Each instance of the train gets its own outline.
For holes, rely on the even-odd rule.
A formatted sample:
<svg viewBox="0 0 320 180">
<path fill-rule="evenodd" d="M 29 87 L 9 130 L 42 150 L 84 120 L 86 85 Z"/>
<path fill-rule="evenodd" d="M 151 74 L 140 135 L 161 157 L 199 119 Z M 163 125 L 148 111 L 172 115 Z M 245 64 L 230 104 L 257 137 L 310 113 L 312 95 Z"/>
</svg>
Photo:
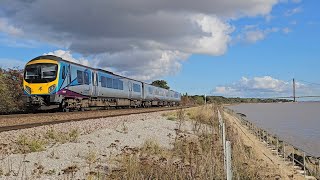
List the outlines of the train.
<svg viewBox="0 0 320 180">
<path fill-rule="evenodd" d="M 43 55 L 30 60 L 26 65 L 24 69 L 23 82 L 24 96 L 28 109 L 38 110 L 55 109 L 59 109 L 65 111 L 83 110 L 98 107 L 102 108 L 121 107 L 141 107 L 164 106 L 179 106 L 181 99 L 181 94 L 175 91 L 157 87 L 141 81 L 118 75 L 106 70 L 94 68 L 68 61 L 53 55 Z"/>
</svg>

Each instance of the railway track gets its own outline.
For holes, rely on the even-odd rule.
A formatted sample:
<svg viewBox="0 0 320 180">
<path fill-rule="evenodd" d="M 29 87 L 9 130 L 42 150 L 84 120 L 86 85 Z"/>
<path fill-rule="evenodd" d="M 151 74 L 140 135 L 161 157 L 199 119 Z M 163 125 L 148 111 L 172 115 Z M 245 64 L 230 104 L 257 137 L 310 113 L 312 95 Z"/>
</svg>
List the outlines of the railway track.
<svg viewBox="0 0 320 180">
<path fill-rule="evenodd" d="M 77 112 L 61 113 L 63 112 L 49 113 L 27 114 L 5 115 L 0 115 L 0 132 L 2 132 L 22 129 L 35 127 L 39 126 L 56 124 L 70 122 L 75 121 L 79 121 L 91 119 L 96 119 L 110 117 L 129 115 L 135 114 L 148 113 L 162 111 L 174 110 L 184 108 L 189 108 L 187 107 L 164 107 L 160 108 L 156 107 L 154 108 L 120 109 L 89 111 Z"/>
</svg>

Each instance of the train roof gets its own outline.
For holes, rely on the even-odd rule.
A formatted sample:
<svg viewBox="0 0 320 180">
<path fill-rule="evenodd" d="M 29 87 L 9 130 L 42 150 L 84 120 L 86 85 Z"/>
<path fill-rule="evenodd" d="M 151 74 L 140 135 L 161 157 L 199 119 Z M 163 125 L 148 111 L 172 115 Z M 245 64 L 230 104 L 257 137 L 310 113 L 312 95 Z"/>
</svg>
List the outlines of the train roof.
<svg viewBox="0 0 320 180">
<path fill-rule="evenodd" d="M 113 73 L 113 72 L 98 68 L 95 68 L 87 66 L 77 63 L 69 61 L 66 60 L 60 57 L 53 55 L 41 55 L 43 56 L 39 56 L 29 61 L 30 62 L 37 60 L 44 59 L 46 59 L 58 61 L 62 61 L 73 64 L 87 68 L 99 71 L 101 71 L 112 74 L 113 75 L 121 77 L 132 80 L 143 83 L 156 87 L 158 86 L 155 86 L 148 83 L 141 81 L 130 78 L 116 74 Z M 169 89 L 167 89 L 167 90 L 170 91 L 175 92 L 177 92 Z M 163 89 L 165 88 L 158 87 L 159 88 Z"/>
</svg>

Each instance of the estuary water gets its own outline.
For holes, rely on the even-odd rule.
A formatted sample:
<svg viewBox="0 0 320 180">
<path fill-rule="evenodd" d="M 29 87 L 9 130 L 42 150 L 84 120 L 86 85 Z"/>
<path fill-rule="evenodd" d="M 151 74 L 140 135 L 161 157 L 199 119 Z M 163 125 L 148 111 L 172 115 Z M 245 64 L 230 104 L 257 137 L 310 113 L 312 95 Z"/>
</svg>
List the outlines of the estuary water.
<svg viewBox="0 0 320 180">
<path fill-rule="evenodd" d="M 246 115 L 246 119 L 254 123 L 259 127 L 279 136 L 280 138 L 297 147 L 307 152 L 316 157 L 320 157 L 320 102 L 303 102 L 299 103 L 287 103 L 253 104 L 242 104 L 233 106 L 229 106 L 229 108 L 237 112 L 242 113 Z"/>
</svg>

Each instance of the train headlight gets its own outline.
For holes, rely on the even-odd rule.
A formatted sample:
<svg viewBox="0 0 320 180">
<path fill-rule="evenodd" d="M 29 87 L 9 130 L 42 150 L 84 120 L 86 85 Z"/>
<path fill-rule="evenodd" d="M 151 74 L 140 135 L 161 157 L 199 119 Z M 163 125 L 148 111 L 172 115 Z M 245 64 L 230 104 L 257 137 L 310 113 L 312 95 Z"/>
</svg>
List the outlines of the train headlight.
<svg viewBox="0 0 320 180">
<path fill-rule="evenodd" d="M 29 94 L 31 94 L 31 88 L 29 86 L 25 86 L 25 91 Z"/>
<path fill-rule="evenodd" d="M 55 90 L 56 86 L 57 85 L 53 85 L 48 88 L 49 93 L 51 93 Z"/>
</svg>

